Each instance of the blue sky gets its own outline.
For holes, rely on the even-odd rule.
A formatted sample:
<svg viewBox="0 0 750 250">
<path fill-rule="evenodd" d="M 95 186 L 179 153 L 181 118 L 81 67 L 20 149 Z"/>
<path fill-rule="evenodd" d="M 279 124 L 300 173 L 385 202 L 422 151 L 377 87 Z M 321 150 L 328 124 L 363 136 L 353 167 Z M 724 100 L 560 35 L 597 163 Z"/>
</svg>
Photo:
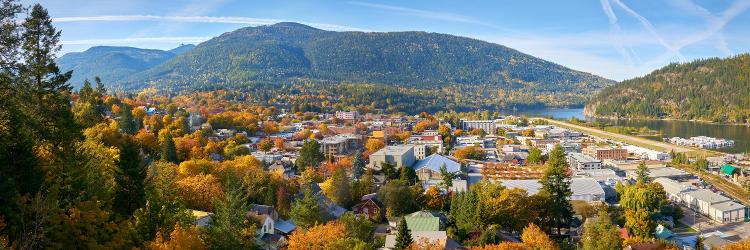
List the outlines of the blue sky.
<svg viewBox="0 0 750 250">
<path fill-rule="evenodd" d="M 446 1 L 442 0 L 420 1 L 376 1 L 364 0 L 342 1 L 284 1 L 174 0 L 170 1 L 152 0 L 50 0 L 39 2 L 48 8 L 57 25 L 62 31 L 63 53 L 81 51 L 95 45 L 112 45 L 162 49 L 170 49 L 182 43 L 197 43 L 240 27 L 270 24 L 281 21 L 296 21 L 327 30 L 396 31 L 416 30 L 451 34 L 475 38 L 504 45 L 574 69 L 594 73 L 617 81 L 642 75 L 669 63 L 709 57 L 721 57 L 750 52 L 750 0 L 663 0 L 641 1 L 626 0 L 522 1 Z M 25 5 L 37 2 L 24 0 Z"/>
</svg>

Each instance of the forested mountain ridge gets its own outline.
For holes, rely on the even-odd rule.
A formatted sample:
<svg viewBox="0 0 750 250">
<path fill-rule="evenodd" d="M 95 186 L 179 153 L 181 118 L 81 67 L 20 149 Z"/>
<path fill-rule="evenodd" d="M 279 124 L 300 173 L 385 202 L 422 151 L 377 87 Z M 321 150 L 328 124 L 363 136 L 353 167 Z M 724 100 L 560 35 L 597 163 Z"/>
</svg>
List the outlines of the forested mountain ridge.
<svg viewBox="0 0 750 250">
<path fill-rule="evenodd" d="M 172 58 L 177 55 L 188 51 L 194 47 L 194 45 L 183 45 L 172 50 L 167 51 L 152 49 L 143 49 L 130 47 L 112 46 L 95 46 L 83 52 L 78 52 L 68 53 L 56 60 L 62 72 L 73 70 L 73 75 L 69 82 L 76 88 L 80 87 L 85 79 L 93 80 L 94 77 L 99 76 L 106 82 L 118 82 L 133 74 L 141 72 L 147 69 L 160 64 Z"/>
<path fill-rule="evenodd" d="M 167 85 L 174 89 L 189 89 L 206 85 L 240 85 L 250 82 L 284 83 L 288 79 L 307 79 L 320 82 L 355 82 L 378 83 L 403 86 L 435 86 L 454 84 L 492 84 L 497 86 L 491 90 L 504 89 L 509 90 L 524 89 L 534 92 L 555 92 L 588 94 L 614 82 L 594 75 L 569 69 L 559 65 L 530 56 L 504 46 L 468 38 L 442 34 L 421 32 L 340 32 L 326 31 L 295 23 L 280 23 L 275 25 L 243 28 L 223 34 L 199 45 L 193 50 L 126 80 L 124 87 L 137 89 L 153 82 L 158 86 Z"/>
<path fill-rule="evenodd" d="M 595 116 L 633 118 L 663 118 L 689 120 L 697 120 L 732 123 L 748 123 L 750 118 L 750 54 L 743 54 L 723 59 L 716 58 L 697 60 L 689 63 L 668 65 L 645 76 L 624 81 L 619 84 L 607 87 L 594 97 L 586 106 L 586 112 Z"/>
</svg>

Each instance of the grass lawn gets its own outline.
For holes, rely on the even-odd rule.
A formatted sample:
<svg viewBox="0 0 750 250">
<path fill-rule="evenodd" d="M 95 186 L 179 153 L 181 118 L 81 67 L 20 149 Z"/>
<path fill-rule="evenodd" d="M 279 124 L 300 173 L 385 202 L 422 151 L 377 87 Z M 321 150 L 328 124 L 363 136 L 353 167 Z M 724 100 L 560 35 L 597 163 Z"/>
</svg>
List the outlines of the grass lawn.
<svg viewBox="0 0 750 250">
<path fill-rule="evenodd" d="M 673 232 L 678 233 L 697 233 L 698 231 L 687 225 L 686 225 L 679 221 L 675 221 L 674 229 Z"/>
</svg>

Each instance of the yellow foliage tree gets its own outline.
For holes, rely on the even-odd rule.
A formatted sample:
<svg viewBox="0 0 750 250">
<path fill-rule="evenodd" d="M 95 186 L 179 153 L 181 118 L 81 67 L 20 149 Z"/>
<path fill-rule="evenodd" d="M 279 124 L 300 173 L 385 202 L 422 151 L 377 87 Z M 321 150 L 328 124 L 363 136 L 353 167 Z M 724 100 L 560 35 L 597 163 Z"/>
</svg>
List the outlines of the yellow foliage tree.
<svg viewBox="0 0 750 250">
<path fill-rule="evenodd" d="M 524 230 L 521 238 L 524 244 L 531 249 L 538 250 L 557 250 L 558 248 L 557 246 L 543 230 L 531 222 Z"/>
<path fill-rule="evenodd" d="M 170 234 L 170 238 L 166 241 L 161 235 L 161 233 L 157 233 L 156 239 L 148 244 L 146 248 L 153 250 L 180 250 L 182 249 L 199 250 L 207 249 L 200 237 L 200 233 L 196 227 L 182 228 L 178 223 Z"/>
<path fill-rule="evenodd" d="M 208 211 L 213 211 L 214 208 L 213 203 L 213 199 L 223 199 L 224 194 L 221 183 L 218 178 L 210 174 L 199 174 L 191 176 L 185 177 L 175 182 L 175 187 L 179 196 L 187 203 L 188 207 L 199 210 Z"/>
<path fill-rule="evenodd" d="M 368 151 L 371 152 L 375 152 L 385 147 L 385 143 L 381 140 L 377 139 L 368 139 L 365 146 Z"/>
</svg>

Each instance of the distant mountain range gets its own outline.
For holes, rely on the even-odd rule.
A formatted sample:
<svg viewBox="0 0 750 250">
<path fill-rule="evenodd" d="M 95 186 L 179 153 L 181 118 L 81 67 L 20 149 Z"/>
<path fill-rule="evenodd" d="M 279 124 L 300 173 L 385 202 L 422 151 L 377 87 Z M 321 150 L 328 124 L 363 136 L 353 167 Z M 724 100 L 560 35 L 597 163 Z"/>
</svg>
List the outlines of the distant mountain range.
<svg viewBox="0 0 750 250">
<path fill-rule="evenodd" d="M 723 59 L 717 58 L 698 60 L 688 63 L 668 65 L 645 76 L 624 81 L 619 84 L 607 87 L 594 97 L 586 106 L 586 112 L 591 115 L 603 117 L 636 118 L 647 118 L 693 120 L 733 123 L 750 123 L 750 55 L 744 54 Z"/>
<path fill-rule="evenodd" d="M 69 82 L 75 87 L 80 87 L 85 79 L 92 81 L 94 77 L 98 76 L 102 78 L 103 82 L 110 83 L 116 83 L 121 82 L 126 78 L 163 63 L 172 58 L 178 55 L 186 52 L 195 47 L 195 45 L 182 45 L 174 49 L 167 51 L 152 49 L 144 49 L 129 47 L 99 46 L 93 47 L 83 52 L 78 52 L 68 53 L 58 59 L 57 63 L 61 70 L 65 71 L 69 70 L 73 70 L 74 74 Z"/>
<path fill-rule="evenodd" d="M 368 83 L 415 88 L 434 88 L 442 86 L 463 85 L 485 86 L 481 91 L 510 93 L 521 92 L 536 95 L 565 95 L 573 105 L 581 105 L 588 95 L 616 82 L 595 75 L 570 69 L 520 52 L 504 46 L 474 39 L 443 34 L 420 32 L 336 32 L 322 30 L 296 23 L 279 23 L 275 25 L 243 28 L 223 34 L 191 48 L 165 51 L 118 47 L 94 47 L 85 52 L 67 54 L 58 60 L 62 69 L 74 69 L 74 84 L 98 74 L 108 83 L 125 90 L 134 90 L 151 86 L 172 91 L 187 91 L 207 88 L 229 88 L 254 84 L 271 84 L 305 81 L 330 84 L 343 83 Z"/>
</svg>

